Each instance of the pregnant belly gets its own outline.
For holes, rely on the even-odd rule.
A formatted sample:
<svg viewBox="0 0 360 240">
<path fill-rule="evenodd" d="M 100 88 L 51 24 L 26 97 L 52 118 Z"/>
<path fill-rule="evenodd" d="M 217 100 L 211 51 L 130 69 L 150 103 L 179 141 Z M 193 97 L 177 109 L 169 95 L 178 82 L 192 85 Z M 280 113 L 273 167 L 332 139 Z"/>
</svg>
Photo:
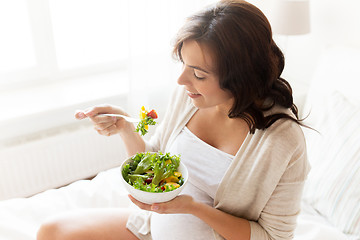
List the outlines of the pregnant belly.
<svg viewBox="0 0 360 240">
<path fill-rule="evenodd" d="M 210 240 L 214 239 L 213 230 L 204 222 L 198 218 L 192 215 L 186 214 L 152 214 L 151 223 L 151 235 L 154 240 L 170 240 L 168 239 L 177 240 L 182 240 L 186 239 L 197 240 L 203 240 L 205 239 Z"/>
<path fill-rule="evenodd" d="M 151 235 L 154 240 L 166 240 L 170 239 L 175 240 L 179 239 L 180 240 L 188 239 L 195 240 L 210 240 L 215 239 L 214 237 L 212 228 L 200 219 L 190 214 L 161 214 L 153 213 L 151 219 Z M 189 181 L 182 193 L 183 194 L 191 195 L 195 200 L 202 202 L 209 205 L 212 205 L 213 199 L 204 192 L 195 186 Z"/>
</svg>

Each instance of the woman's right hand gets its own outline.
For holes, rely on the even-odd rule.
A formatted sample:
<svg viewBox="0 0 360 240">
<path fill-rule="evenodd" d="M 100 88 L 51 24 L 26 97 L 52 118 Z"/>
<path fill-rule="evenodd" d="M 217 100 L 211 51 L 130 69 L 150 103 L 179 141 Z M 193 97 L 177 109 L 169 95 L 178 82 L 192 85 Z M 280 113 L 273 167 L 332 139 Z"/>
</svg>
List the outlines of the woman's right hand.
<svg viewBox="0 0 360 240">
<path fill-rule="evenodd" d="M 110 105 L 97 105 L 99 106 L 94 106 L 84 110 L 77 110 L 75 114 L 75 118 L 80 120 L 82 119 L 89 118 L 94 125 L 94 129 L 100 134 L 106 136 L 110 136 L 119 133 L 123 131 L 129 130 L 133 131 L 134 126 L 130 123 L 121 118 L 106 116 L 102 116 L 98 114 L 120 114 L 128 116 L 122 109 L 116 106 Z"/>
</svg>

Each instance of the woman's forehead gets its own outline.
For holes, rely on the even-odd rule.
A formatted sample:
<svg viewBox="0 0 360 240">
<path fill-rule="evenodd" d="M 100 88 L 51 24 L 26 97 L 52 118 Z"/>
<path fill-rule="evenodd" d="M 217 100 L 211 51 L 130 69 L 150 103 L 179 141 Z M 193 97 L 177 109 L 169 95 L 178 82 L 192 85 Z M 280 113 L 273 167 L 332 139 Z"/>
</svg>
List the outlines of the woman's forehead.
<svg viewBox="0 0 360 240">
<path fill-rule="evenodd" d="M 210 48 L 206 45 L 202 43 L 200 43 L 194 40 L 187 40 L 183 42 L 183 45 L 181 51 L 181 55 L 183 60 L 187 65 L 196 66 L 200 67 L 208 72 L 214 72 L 214 63 L 212 53 Z"/>
</svg>

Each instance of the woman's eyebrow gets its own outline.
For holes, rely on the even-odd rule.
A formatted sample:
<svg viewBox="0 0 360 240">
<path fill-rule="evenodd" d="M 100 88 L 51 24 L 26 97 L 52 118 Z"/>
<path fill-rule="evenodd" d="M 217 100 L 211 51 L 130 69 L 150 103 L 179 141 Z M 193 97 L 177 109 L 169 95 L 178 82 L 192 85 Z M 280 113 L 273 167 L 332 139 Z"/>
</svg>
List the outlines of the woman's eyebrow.
<svg viewBox="0 0 360 240">
<path fill-rule="evenodd" d="M 208 74 L 210 73 L 210 72 L 201 68 L 197 66 L 188 65 L 188 67 L 190 67 L 204 72 Z"/>
</svg>

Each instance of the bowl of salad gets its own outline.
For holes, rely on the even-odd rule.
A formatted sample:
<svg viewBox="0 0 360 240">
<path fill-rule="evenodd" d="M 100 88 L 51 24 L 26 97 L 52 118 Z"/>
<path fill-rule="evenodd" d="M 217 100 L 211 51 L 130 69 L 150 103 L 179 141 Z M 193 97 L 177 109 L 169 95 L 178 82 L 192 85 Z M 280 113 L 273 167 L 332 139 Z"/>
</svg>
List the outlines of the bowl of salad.
<svg viewBox="0 0 360 240">
<path fill-rule="evenodd" d="M 136 199 L 141 202 L 149 204 L 169 201 L 180 194 L 187 182 L 188 178 L 188 171 L 185 165 L 180 160 L 180 156 L 176 155 L 170 155 L 169 153 L 153 152 L 145 152 L 143 153 L 138 153 L 123 162 L 120 168 L 122 177 L 121 178 L 124 185 L 128 192 Z"/>
</svg>

